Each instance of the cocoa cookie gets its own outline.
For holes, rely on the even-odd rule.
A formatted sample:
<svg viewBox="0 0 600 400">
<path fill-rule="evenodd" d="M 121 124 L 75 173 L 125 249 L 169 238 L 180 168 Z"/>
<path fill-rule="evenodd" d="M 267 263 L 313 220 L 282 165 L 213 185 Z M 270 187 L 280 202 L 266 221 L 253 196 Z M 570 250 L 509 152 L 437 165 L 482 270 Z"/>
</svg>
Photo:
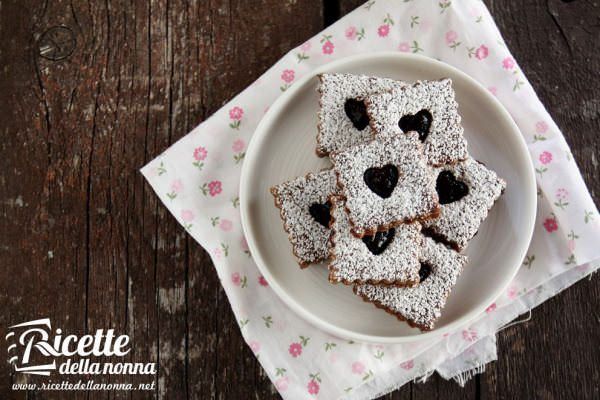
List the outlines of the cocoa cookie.
<svg viewBox="0 0 600 400">
<path fill-rule="evenodd" d="M 419 274 L 420 280 L 418 286 L 409 288 L 387 287 L 372 285 L 358 285 L 354 286 L 354 292 L 368 302 L 374 303 L 378 307 L 394 315 L 399 319 L 407 322 L 412 326 L 424 331 L 433 329 L 436 321 L 441 315 L 441 311 L 445 305 L 447 297 L 456 283 L 458 277 L 467 261 L 467 257 L 460 254 L 429 238 L 424 237 Z"/>
<path fill-rule="evenodd" d="M 320 83 L 319 87 L 320 105 L 318 116 L 317 154 L 322 157 L 327 155 L 331 152 L 343 150 L 355 144 L 372 139 L 373 133 L 369 124 L 369 118 L 367 114 L 364 99 L 367 95 L 392 89 L 396 87 L 400 87 L 405 84 L 391 79 L 348 74 L 319 74 Z"/>
<path fill-rule="evenodd" d="M 270 190 L 275 199 L 275 204 L 280 210 L 280 215 L 292 246 L 293 252 L 302 268 L 306 267 L 310 264 L 319 262 L 328 258 L 329 254 L 328 246 L 331 231 L 329 227 L 330 221 L 330 204 L 328 197 L 336 193 L 336 177 L 332 168 L 315 174 L 310 173 L 303 177 L 298 177 L 287 182 L 274 186 Z"/>
<path fill-rule="evenodd" d="M 436 217 L 439 212 L 439 206 L 432 169 L 428 167 L 422 152 L 422 145 L 416 132 L 391 136 L 381 136 L 367 143 L 354 146 L 344 151 L 330 154 L 337 176 L 341 194 L 345 197 L 352 233 L 358 237 L 373 234 L 378 231 L 384 231 L 402 224 Z"/>
<path fill-rule="evenodd" d="M 330 282 L 335 283 L 341 282 L 345 284 L 364 283 L 403 286 L 412 286 L 417 284 L 419 280 L 418 274 L 420 266 L 419 259 L 421 248 L 422 236 L 419 223 L 405 224 L 384 232 L 378 232 L 374 235 L 358 238 L 350 233 L 350 224 L 345 208 L 345 202 L 340 196 L 332 196 L 330 200 L 332 204 L 332 231 L 330 252 L 329 275 Z"/>
<path fill-rule="evenodd" d="M 457 164 L 441 167 L 435 169 L 436 179 L 436 187 L 441 207 L 441 212 L 439 218 L 423 222 L 423 232 L 451 246 L 459 252 L 466 247 L 469 241 L 477 232 L 481 224 L 487 216 L 489 211 L 506 188 L 506 182 L 498 177 L 496 173 L 474 159 L 470 157 L 466 160 Z"/>
<path fill-rule="evenodd" d="M 423 144 L 425 157 L 430 165 L 437 166 L 464 160 L 467 156 L 467 143 L 463 135 L 463 130 L 451 79 L 443 79 L 438 81 L 421 81 L 385 92 L 369 95 L 365 101 L 371 125 L 376 135 L 394 135 L 404 132 L 415 131 L 419 132 L 419 139 Z"/>
</svg>

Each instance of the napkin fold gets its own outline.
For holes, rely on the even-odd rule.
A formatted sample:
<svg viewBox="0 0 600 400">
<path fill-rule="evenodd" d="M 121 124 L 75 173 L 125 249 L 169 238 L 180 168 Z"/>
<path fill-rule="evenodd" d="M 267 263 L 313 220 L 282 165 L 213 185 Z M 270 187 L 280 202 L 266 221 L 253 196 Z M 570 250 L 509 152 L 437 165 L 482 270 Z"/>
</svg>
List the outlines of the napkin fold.
<svg viewBox="0 0 600 400">
<path fill-rule="evenodd" d="M 384 394 L 412 380 L 426 378 L 436 370 L 445 379 L 453 379 L 462 384 L 496 358 L 495 333 L 508 323 L 597 269 L 600 264 L 600 249 L 596 243 L 600 230 L 600 218 L 563 135 L 543 106 L 507 48 L 492 18 L 482 2 L 476 0 L 450 1 L 399 1 L 371 0 L 286 55 L 250 86 L 213 115 L 143 168 L 142 172 L 163 203 L 193 238 L 208 251 L 230 302 L 243 336 L 283 398 L 366 399 Z M 538 187 L 538 207 L 534 236 L 527 255 L 519 272 L 506 291 L 471 323 L 437 340 L 418 341 L 410 344 L 380 345 L 347 342 L 321 331 L 294 314 L 274 293 L 260 274 L 249 253 L 240 222 L 238 190 L 241 170 L 247 144 L 268 107 L 299 78 L 322 64 L 350 55 L 384 50 L 415 53 L 438 59 L 462 70 L 477 80 L 500 100 L 516 122 L 525 138 L 536 171 Z"/>
</svg>

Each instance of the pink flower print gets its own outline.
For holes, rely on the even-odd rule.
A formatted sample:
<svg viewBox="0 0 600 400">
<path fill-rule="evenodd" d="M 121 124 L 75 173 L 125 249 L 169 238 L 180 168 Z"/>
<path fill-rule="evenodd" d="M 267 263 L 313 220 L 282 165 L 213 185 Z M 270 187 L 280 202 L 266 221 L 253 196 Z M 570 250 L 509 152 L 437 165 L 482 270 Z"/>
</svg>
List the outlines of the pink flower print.
<svg viewBox="0 0 600 400">
<path fill-rule="evenodd" d="M 171 191 L 166 194 L 169 199 L 173 200 L 183 189 L 183 184 L 181 180 L 177 179 L 173 181 L 172 181 L 170 185 L 170 189 Z"/>
<path fill-rule="evenodd" d="M 462 335 L 464 340 L 470 342 L 474 342 L 478 338 L 476 330 L 475 330 L 471 328 L 463 330 Z"/>
<path fill-rule="evenodd" d="M 358 361 L 352 363 L 351 367 L 353 375 L 354 374 L 361 375 L 365 370 L 365 366 L 362 362 Z"/>
<path fill-rule="evenodd" d="M 302 354 L 302 346 L 300 343 L 294 342 L 295 343 L 291 343 L 288 350 L 290 355 L 291 355 L 295 358 L 296 358 Z"/>
<path fill-rule="evenodd" d="M 535 125 L 536 132 L 540 134 L 543 134 L 547 132 L 548 128 L 549 128 L 547 123 L 544 121 L 538 121 Z"/>
<path fill-rule="evenodd" d="M 338 360 L 338 356 L 335 352 L 331 352 L 330 357 L 329 355 L 329 360 L 332 364 L 337 362 Z"/>
<path fill-rule="evenodd" d="M 421 32 L 427 33 L 431 30 L 432 24 L 433 23 L 429 20 L 425 20 L 421 22 L 420 27 Z"/>
<path fill-rule="evenodd" d="M 493 86 L 492 87 L 488 87 L 488 89 L 490 92 L 491 93 L 495 96 L 497 95 L 497 88 Z"/>
<path fill-rule="evenodd" d="M 446 43 L 447 45 L 451 45 L 458 39 L 458 35 L 455 31 L 451 30 L 447 32 L 445 36 Z"/>
<path fill-rule="evenodd" d="M 544 227 L 548 233 L 551 233 L 557 230 L 558 230 L 558 225 L 557 221 L 555 217 L 549 217 L 548 219 L 547 217 L 543 223 L 543 225 Z"/>
<path fill-rule="evenodd" d="M 298 63 L 299 63 L 310 58 L 306 53 L 311 47 L 311 45 L 310 41 L 306 41 L 299 47 L 300 51 L 296 53 L 296 55 Z"/>
<path fill-rule="evenodd" d="M 213 197 L 222 192 L 222 185 L 220 181 L 212 181 L 208 184 L 209 194 Z"/>
<path fill-rule="evenodd" d="M 275 382 L 275 387 L 276 387 L 278 391 L 285 391 L 287 390 L 289 385 L 289 381 L 287 377 L 280 377 L 282 378 L 278 378 Z"/>
<path fill-rule="evenodd" d="M 232 150 L 237 154 L 234 154 L 233 158 L 236 164 L 237 164 L 243 160 L 245 156 L 245 152 L 243 152 L 244 149 L 246 144 L 245 143 L 242 139 L 237 139 L 232 146 Z M 281 89 L 282 91 L 286 89 L 287 85 L 286 84 L 286 88 L 282 87 Z"/>
<path fill-rule="evenodd" d="M 539 157 L 539 161 L 544 165 L 546 165 L 550 163 L 552 161 L 553 157 L 551 153 L 547 151 L 545 151 L 541 153 Z"/>
<path fill-rule="evenodd" d="M 149 170 L 148 176 L 153 177 L 159 176 L 159 168 L 155 167 L 151 167 Z"/>
<path fill-rule="evenodd" d="M 294 81 L 295 75 L 295 71 L 290 69 L 287 69 L 283 71 L 281 75 L 281 79 L 286 83 L 289 84 Z"/>
<path fill-rule="evenodd" d="M 231 279 L 232 283 L 236 286 L 240 286 L 241 282 L 241 277 L 239 273 L 236 272 L 231 275 Z"/>
<path fill-rule="evenodd" d="M 193 220 L 195 216 L 194 214 L 191 210 L 187 209 L 186 209 L 181 211 L 181 217 L 183 221 L 188 223 L 192 221 L 194 221 Z"/>
<path fill-rule="evenodd" d="M 314 395 L 318 394 L 320 387 L 318 383 L 313 379 L 308 383 L 307 388 L 309 394 Z"/>
<path fill-rule="evenodd" d="M 503 59 L 502 64 L 503 68 L 507 70 L 511 70 L 515 66 L 515 62 L 513 58 L 511 57 L 507 57 Z"/>
<path fill-rule="evenodd" d="M 512 300 L 516 298 L 518 293 L 518 291 L 516 287 L 514 286 L 510 286 L 507 291 L 507 295 L 510 300 Z"/>
<path fill-rule="evenodd" d="M 242 108 L 236 106 L 229 110 L 229 116 L 232 121 L 229 125 L 232 129 L 239 129 L 244 112 Z"/>
<path fill-rule="evenodd" d="M 497 306 L 496 303 L 492 303 L 491 305 L 486 308 L 485 312 L 489 314 L 490 313 L 496 310 Z"/>
<path fill-rule="evenodd" d="M 265 278 L 262 275 L 258 277 L 258 281 L 261 286 L 266 287 L 268 286 L 268 283 Z"/>
<path fill-rule="evenodd" d="M 249 251 L 249 249 L 247 241 L 245 237 L 243 235 L 240 240 L 240 244 L 242 251 L 247 252 Z"/>
<path fill-rule="evenodd" d="M 479 16 L 479 9 L 476 7 L 471 7 L 469 11 L 470 15 L 470 16 L 475 17 Z"/>
<path fill-rule="evenodd" d="M 335 46 L 334 45 L 330 40 L 328 40 L 323 44 L 322 49 L 323 54 L 333 54 Z"/>
<path fill-rule="evenodd" d="M 195 148 L 193 154 L 193 158 L 197 161 L 202 161 L 206 159 L 207 155 L 207 150 L 203 147 L 202 146 Z"/>
<path fill-rule="evenodd" d="M 400 366 L 402 369 L 409 370 L 413 368 L 414 366 L 414 362 L 411 358 L 411 360 L 408 360 L 400 364 Z"/>
<path fill-rule="evenodd" d="M 200 146 L 195 149 L 194 148 L 193 157 L 195 161 L 191 164 L 200 169 L 201 171 L 204 165 L 203 161 L 206 159 L 207 155 L 207 151 L 204 147 Z"/>
<path fill-rule="evenodd" d="M 238 121 L 242 119 L 244 113 L 243 109 L 237 106 L 236 106 L 231 109 L 230 108 L 229 115 L 231 120 Z"/>
<path fill-rule="evenodd" d="M 220 259 L 222 256 L 222 252 L 220 248 L 215 248 L 213 251 L 213 257 L 217 259 Z"/>
<path fill-rule="evenodd" d="M 177 179 L 172 182 L 170 187 L 172 192 L 176 193 L 180 193 L 183 189 L 183 184 L 181 180 Z"/>
<path fill-rule="evenodd" d="M 250 341 L 249 344 L 249 346 L 253 353 L 256 354 L 259 352 L 260 348 L 261 347 L 259 342 L 255 341 Z"/>
<path fill-rule="evenodd" d="M 590 268 L 590 264 L 588 263 L 584 264 L 583 264 L 576 267 L 575 269 L 580 272 L 585 272 Z"/>
<path fill-rule="evenodd" d="M 240 139 L 238 139 L 233 142 L 232 149 L 236 153 L 241 151 L 244 150 L 245 146 L 245 144 L 244 140 Z"/>
<path fill-rule="evenodd" d="M 355 40 L 357 36 L 357 28 L 354 26 L 349 26 L 345 31 L 345 37 L 350 40 Z"/>
<path fill-rule="evenodd" d="M 475 55 L 475 57 L 480 60 L 482 60 L 488 57 L 489 53 L 489 50 L 487 46 L 483 45 L 482 45 L 476 50 Z"/>
<path fill-rule="evenodd" d="M 407 42 L 403 42 L 399 44 L 398 49 L 399 51 L 404 52 L 409 52 L 410 50 L 410 44 Z"/>
<path fill-rule="evenodd" d="M 569 193 L 565 188 L 558 188 L 556 192 L 556 197 L 560 200 L 567 200 Z"/>
<path fill-rule="evenodd" d="M 380 26 L 379 26 L 377 31 L 379 36 L 381 37 L 385 37 L 388 36 L 390 30 L 390 26 L 388 24 L 384 24 Z"/>
<path fill-rule="evenodd" d="M 294 70 L 288 69 L 287 69 L 282 72 L 281 78 L 284 82 L 284 85 L 280 86 L 280 89 L 282 92 L 288 89 L 295 78 L 295 74 Z"/>
<path fill-rule="evenodd" d="M 232 221 L 226 219 L 222 219 L 219 226 L 222 230 L 227 232 L 232 230 L 233 225 Z"/>
<path fill-rule="evenodd" d="M 575 249 L 576 245 L 576 243 L 574 239 L 570 239 L 567 243 L 567 247 L 569 251 L 569 252 L 573 253 Z"/>
</svg>

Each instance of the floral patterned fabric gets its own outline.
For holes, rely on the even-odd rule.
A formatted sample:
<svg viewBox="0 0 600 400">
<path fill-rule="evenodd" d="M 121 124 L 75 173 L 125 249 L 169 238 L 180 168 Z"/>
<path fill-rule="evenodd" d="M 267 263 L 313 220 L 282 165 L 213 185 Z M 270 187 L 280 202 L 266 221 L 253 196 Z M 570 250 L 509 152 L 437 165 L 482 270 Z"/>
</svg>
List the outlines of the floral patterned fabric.
<svg viewBox="0 0 600 400">
<path fill-rule="evenodd" d="M 279 392 L 286 399 L 324 398 L 367 399 L 390 391 L 414 379 L 427 376 L 437 370 L 444 378 L 457 378 L 461 382 L 496 358 L 495 333 L 504 325 L 598 268 L 600 248 L 595 244 L 600 232 L 600 218 L 562 134 L 543 106 L 507 48 L 485 5 L 478 0 L 394 1 L 370 1 L 286 55 L 247 89 L 141 170 L 165 205 L 191 236 L 209 252 L 237 319 L 243 336 Z M 457 67 L 475 78 L 501 101 L 514 118 L 526 140 L 536 171 L 539 197 L 535 233 L 528 253 L 518 274 L 505 293 L 472 323 L 435 341 L 418 342 L 407 345 L 377 345 L 348 342 L 329 335 L 310 325 L 289 310 L 269 287 L 250 257 L 240 223 L 238 191 L 241 168 L 247 144 L 260 120 L 270 105 L 299 78 L 322 64 L 350 55 L 383 50 L 415 53 L 435 58 Z"/>
</svg>

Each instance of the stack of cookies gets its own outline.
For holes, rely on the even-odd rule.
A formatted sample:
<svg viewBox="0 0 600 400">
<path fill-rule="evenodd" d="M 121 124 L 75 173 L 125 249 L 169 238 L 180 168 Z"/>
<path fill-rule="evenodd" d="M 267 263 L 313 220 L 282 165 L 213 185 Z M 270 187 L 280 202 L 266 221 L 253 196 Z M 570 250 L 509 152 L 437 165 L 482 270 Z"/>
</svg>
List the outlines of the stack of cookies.
<svg viewBox="0 0 600 400">
<path fill-rule="evenodd" d="M 333 164 L 332 168 L 298 177 L 271 188 L 293 251 L 302 268 L 327 260 L 330 282 L 351 285 L 358 296 L 422 330 L 431 330 L 440 315 L 448 296 L 467 262 L 467 256 L 461 255 L 507 184 L 493 172 L 468 154 L 455 95 L 450 79 L 409 83 L 383 78 L 346 74 L 321 74 L 319 87 L 320 105 L 316 153 L 322 157 L 329 157 Z"/>
</svg>

